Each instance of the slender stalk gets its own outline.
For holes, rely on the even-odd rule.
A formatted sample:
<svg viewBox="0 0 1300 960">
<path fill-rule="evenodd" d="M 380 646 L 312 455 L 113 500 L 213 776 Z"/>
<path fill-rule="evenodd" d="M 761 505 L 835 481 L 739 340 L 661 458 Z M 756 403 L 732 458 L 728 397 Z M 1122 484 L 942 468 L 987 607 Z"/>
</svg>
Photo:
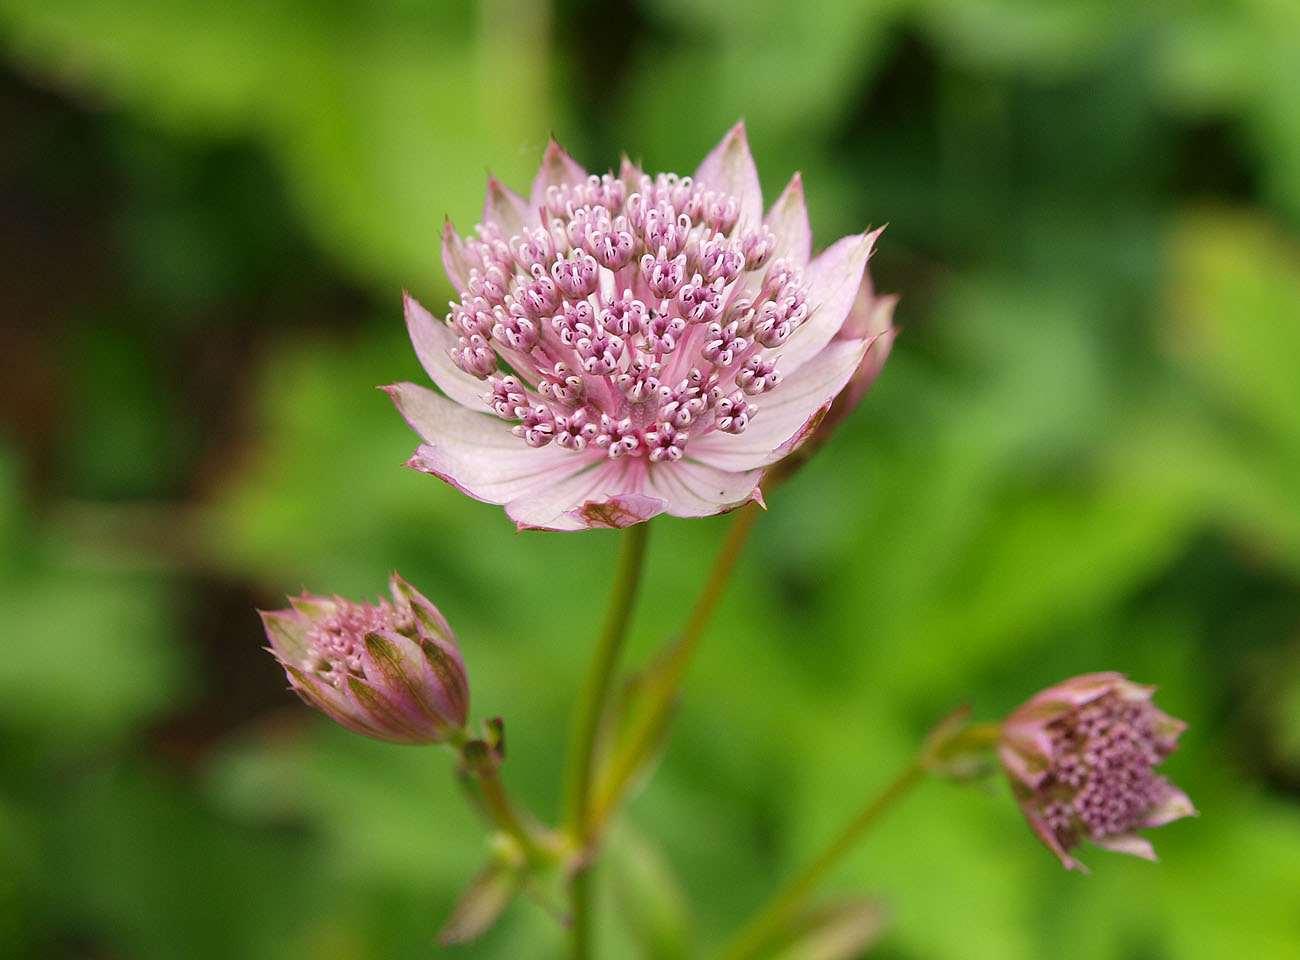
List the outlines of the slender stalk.
<svg viewBox="0 0 1300 960">
<path fill-rule="evenodd" d="M 493 773 L 480 777 L 478 781 L 484 804 L 493 822 L 516 841 L 531 862 L 545 861 L 554 856 L 543 845 L 515 809 L 508 796 L 498 774 Z"/>
<path fill-rule="evenodd" d="M 446 744 L 447 748 L 460 758 L 459 782 L 472 806 L 498 829 L 513 838 L 529 860 L 534 863 L 555 860 L 559 853 L 558 844 L 537 826 L 526 810 L 521 814 L 509 798 L 495 763 L 486 765 L 470 758 L 467 748 L 473 743 L 481 745 L 482 741 L 474 741 L 467 730 L 462 729 L 453 732 Z"/>
<path fill-rule="evenodd" d="M 754 524 L 762 509 L 757 503 L 751 502 L 737 512 L 713 566 L 704 591 L 697 600 L 674 660 L 673 676 L 678 685 L 689 661 L 708 625 L 721 594 L 734 568 L 743 547 Z"/>
<path fill-rule="evenodd" d="M 647 701 L 619 750 L 611 759 L 607 775 L 603 776 L 591 816 L 597 824 L 604 823 L 621 800 L 634 774 L 662 728 L 665 716 L 674 704 L 688 665 L 703 636 L 761 508 L 757 503 L 750 503 L 736 513 L 701 593 L 692 611 L 683 635 L 672 650 L 665 674 L 653 690 L 647 692 Z"/>
<path fill-rule="evenodd" d="M 822 852 L 773 897 L 733 939 L 721 955 L 720 960 L 745 960 L 767 945 L 815 886 L 872 825 L 926 775 L 920 760 L 914 760 L 849 822 Z"/>
<path fill-rule="evenodd" d="M 565 826 L 579 849 L 581 859 L 572 876 L 572 955 L 577 960 L 589 956 L 590 863 L 593 854 L 588 849 L 594 826 L 591 816 L 591 785 L 595 746 L 608 699 L 617 659 L 621 650 L 642 570 L 649 525 L 639 522 L 623 532 L 619 557 L 606 617 L 579 701 L 574 722 L 565 788 Z"/>
</svg>

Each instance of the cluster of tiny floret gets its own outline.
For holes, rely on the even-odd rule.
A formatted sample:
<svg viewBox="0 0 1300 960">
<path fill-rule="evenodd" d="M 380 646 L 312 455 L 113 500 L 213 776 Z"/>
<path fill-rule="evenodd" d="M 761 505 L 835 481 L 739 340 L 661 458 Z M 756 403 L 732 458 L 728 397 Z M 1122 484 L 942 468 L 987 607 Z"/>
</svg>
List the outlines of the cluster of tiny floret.
<svg viewBox="0 0 1300 960">
<path fill-rule="evenodd" d="M 411 628 L 411 618 L 404 616 L 382 597 L 377 605 L 368 602 L 356 603 L 336 597 L 334 610 L 314 623 L 306 638 L 316 657 L 305 665 L 309 671 L 337 687 L 342 687 L 347 677 L 363 675 L 363 656 L 366 634 L 381 630 L 395 630 L 406 633 Z"/>
<path fill-rule="evenodd" d="M 1147 701 L 1126 701 L 1112 692 L 1055 720 L 1047 727 L 1052 739 L 1052 762 L 1047 775 L 1036 792 L 1039 815 L 1064 848 L 1071 848 L 1082 838 L 1103 839 L 1130 833 L 1170 793 L 1170 783 L 1152 770 L 1172 751 L 1172 744 L 1157 737 L 1156 720 L 1158 713 Z"/>
<path fill-rule="evenodd" d="M 772 257 L 776 238 L 763 224 L 740 224 L 738 199 L 673 174 L 626 180 L 607 174 L 576 185 L 550 186 L 536 226 L 509 237 L 495 221 L 480 226 L 464 246 L 474 267 L 445 321 L 459 338 L 451 358 L 460 369 L 488 383 L 487 404 L 530 447 L 554 444 L 576 452 L 599 447 L 610 457 L 645 456 L 652 462 L 680 459 L 689 438 L 714 429 L 739 435 L 756 413 L 755 399 L 781 382 L 776 352 L 810 312 L 801 269 L 787 259 Z"/>
</svg>

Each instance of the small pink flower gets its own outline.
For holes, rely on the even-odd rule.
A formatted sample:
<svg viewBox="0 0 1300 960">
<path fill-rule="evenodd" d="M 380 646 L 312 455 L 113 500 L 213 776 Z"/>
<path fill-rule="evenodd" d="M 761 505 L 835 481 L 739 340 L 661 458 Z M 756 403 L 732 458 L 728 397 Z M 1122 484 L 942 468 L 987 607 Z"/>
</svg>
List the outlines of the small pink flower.
<svg viewBox="0 0 1300 960">
<path fill-rule="evenodd" d="M 392 603 L 382 598 L 377 605 L 305 594 L 290 599 L 291 609 L 261 612 L 271 651 L 283 667 L 293 689 L 306 701 L 349 729 L 383 741 L 408 744 L 440 743 L 464 728 L 467 718 L 469 694 L 464 666 L 451 629 L 436 607 L 395 573 L 390 580 Z"/>
<path fill-rule="evenodd" d="M 1173 751 L 1185 724 L 1164 714 L 1149 701 L 1155 688 L 1132 683 L 1119 673 L 1103 672 L 1072 678 L 1043 691 L 1018 708 L 1004 722 L 998 749 L 1002 764 L 1031 828 L 1068 868 L 1087 871 L 1069 852 L 1084 840 L 1115 851 L 1155 860 L 1152 845 L 1133 831 L 1153 827 L 1196 813 L 1187 795 L 1153 770 Z"/>
<path fill-rule="evenodd" d="M 709 516 L 759 499 L 765 471 L 801 445 L 842 390 L 860 371 L 880 333 L 845 326 L 878 231 L 848 236 L 814 259 L 801 179 L 796 175 L 766 215 L 743 125 L 736 125 L 703 161 L 693 177 L 648 176 L 625 159 L 619 175 L 591 176 L 552 141 L 527 200 L 492 179 L 478 236 L 463 241 L 448 223 L 443 235 L 443 263 L 461 296 L 442 323 L 408 297 L 405 314 L 415 351 L 441 393 L 406 382 L 387 388 L 400 410 L 423 440 L 408 465 L 438 476 L 477 499 L 501 505 L 520 528 L 563 530 L 627 526 L 664 512 L 683 517 Z"/>
</svg>

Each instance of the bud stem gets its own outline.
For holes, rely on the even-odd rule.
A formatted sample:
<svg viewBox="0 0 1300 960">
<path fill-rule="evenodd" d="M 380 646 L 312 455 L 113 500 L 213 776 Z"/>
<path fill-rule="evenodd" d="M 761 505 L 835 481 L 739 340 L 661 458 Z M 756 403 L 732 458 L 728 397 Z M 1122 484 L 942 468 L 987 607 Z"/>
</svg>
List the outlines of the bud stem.
<svg viewBox="0 0 1300 960">
<path fill-rule="evenodd" d="M 619 655 L 642 571 L 648 534 L 648 523 L 637 523 L 623 532 L 618 562 L 605 621 L 583 688 L 574 722 L 565 793 L 565 824 L 581 854 L 572 878 L 572 955 L 577 960 L 589 956 L 589 872 L 592 858 L 586 849 L 597 829 L 592 816 L 592 774 L 595 746 Z"/>
<path fill-rule="evenodd" d="M 477 778 L 485 805 L 494 823 L 517 842 L 532 863 L 549 859 L 551 855 L 539 845 L 531 830 L 525 825 L 509 799 L 499 776 L 495 771 Z"/>
<path fill-rule="evenodd" d="M 745 960 L 767 945 L 791 917 L 794 911 L 814 887 L 871 826 L 926 775 L 918 758 L 913 761 L 851 820 L 821 853 L 772 898 L 733 939 L 721 955 L 721 960 Z"/>
<path fill-rule="evenodd" d="M 516 842 L 530 863 L 554 862 L 557 855 L 556 845 L 548 842 L 526 813 L 522 817 L 508 796 L 495 762 L 489 766 L 467 762 L 465 748 L 472 742 L 467 732 L 461 728 L 450 738 L 448 744 L 452 751 L 461 757 L 459 780 L 466 790 L 471 803 L 487 816 L 491 823 Z M 477 796 L 471 785 L 477 785 Z"/>
</svg>

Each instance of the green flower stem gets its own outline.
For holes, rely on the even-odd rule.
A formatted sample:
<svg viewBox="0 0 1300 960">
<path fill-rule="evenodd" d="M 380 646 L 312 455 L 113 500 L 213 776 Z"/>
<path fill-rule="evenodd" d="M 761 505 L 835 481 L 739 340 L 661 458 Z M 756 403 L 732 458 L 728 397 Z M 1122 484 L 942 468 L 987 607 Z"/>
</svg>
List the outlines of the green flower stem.
<svg viewBox="0 0 1300 960">
<path fill-rule="evenodd" d="M 926 775 L 920 759 L 911 762 L 903 771 L 857 814 L 820 854 L 786 885 L 733 939 L 720 956 L 720 960 L 745 960 L 764 948 L 791 918 L 794 912 L 817 884 L 852 846 L 899 800 Z"/>
<path fill-rule="evenodd" d="M 517 842 L 530 863 L 553 861 L 555 854 L 518 813 L 509 799 L 499 775 L 494 772 L 479 777 L 478 782 L 485 806 L 495 825 Z"/>
<path fill-rule="evenodd" d="M 592 816 L 595 823 L 603 824 L 617 807 L 648 751 L 654 748 L 668 712 L 676 701 L 686 669 L 710 621 L 719 599 L 751 530 L 762 508 L 756 503 L 749 503 L 736 513 L 702 592 L 695 605 L 683 635 L 670 652 L 666 671 L 653 689 L 647 690 L 645 705 L 621 746 L 612 758 L 595 798 Z"/>
<path fill-rule="evenodd" d="M 641 575 L 648 534 L 648 524 L 639 523 L 625 529 L 605 622 L 581 694 L 574 722 L 565 788 L 565 827 L 580 852 L 580 860 L 573 873 L 571 890 L 572 902 L 572 953 L 576 960 L 589 956 L 590 869 L 593 852 L 587 849 L 594 834 L 594 823 L 591 817 L 591 785 L 595 746 L 608 699 L 617 659 L 623 643 L 630 614 Z"/>
<path fill-rule="evenodd" d="M 473 740 L 467 730 L 458 730 L 452 736 L 446 744 L 461 760 L 458 778 L 472 806 L 476 807 L 498 829 L 513 839 L 531 863 L 554 862 L 559 854 L 558 844 L 541 830 L 529 816 L 521 815 L 509 798 L 495 764 L 486 767 L 479 763 L 470 762 L 466 749 Z"/>
</svg>

